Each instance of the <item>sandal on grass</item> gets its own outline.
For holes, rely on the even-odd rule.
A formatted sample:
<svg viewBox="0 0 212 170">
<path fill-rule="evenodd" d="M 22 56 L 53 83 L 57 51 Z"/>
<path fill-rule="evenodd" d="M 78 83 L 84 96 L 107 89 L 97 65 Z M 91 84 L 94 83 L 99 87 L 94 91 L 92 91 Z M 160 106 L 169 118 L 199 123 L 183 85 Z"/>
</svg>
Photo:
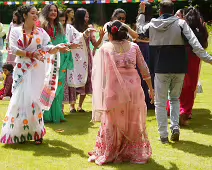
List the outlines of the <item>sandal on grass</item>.
<svg viewBox="0 0 212 170">
<path fill-rule="evenodd" d="M 37 140 L 35 140 L 35 144 L 38 145 L 42 144 L 43 139 L 41 138 Z"/>
<path fill-rule="evenodd" d="M 71 108 L 70 113 L 76 113 L 77 112 L 76 109 L 72 109 Z"/>
<path fill-rule="evenodd" d="M 82 113 L 87 112 L 81 108 L 81 109 L 76 110 L 79 112 L 84 112 Z"/>
</svg>

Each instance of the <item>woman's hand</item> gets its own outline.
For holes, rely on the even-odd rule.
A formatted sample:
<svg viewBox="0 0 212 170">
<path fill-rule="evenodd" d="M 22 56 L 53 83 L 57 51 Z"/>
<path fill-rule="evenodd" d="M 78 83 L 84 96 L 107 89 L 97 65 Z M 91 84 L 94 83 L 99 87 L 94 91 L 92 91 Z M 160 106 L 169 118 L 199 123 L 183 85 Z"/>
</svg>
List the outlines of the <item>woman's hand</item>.
<svg viewBox="0 0 212 170">
<path fill-rule="evenodd" d="M 105 28 L 100 28 L 99 33 L 100 38 L 102 39 L 104 35 L 106 32 L 104 29 Z"/>
<path fill-rule="evenodd" d="M 96 32 L 96 29 L 92 28 L 88 28 L 84 31 L 83 35 L 84 34 L 86 38 L 90 37 L 91 32 Z"/>
<path fill-rule="evenodd" d="M 140 13 L 145 13 L 145 9 L 146 5 L 145 2 L 141 2 L 139 5 L 140 9 L 139 10 Z"/>
<path fill-rule="evenodd" d="M 82 48 L 82 43 L 77 44 L 73 43 L 69 43 L 71 44 L 67 44 L 67 47 L 70 49 L 82 49 L 83 47 Z"/>
<path fill-rule="evenodd" d="M 56 54 L 59 50 L 60 49 L 56 46 L 55 46 L 49 50 L 49 53 L 52 54 Z"/>
<path fill-rule="evenodd" d="M 154 95 L 155 97 L 154 91 L 155 90 L 151 89 L 149 91 L 149 96 L 151 100 L 150 103 L 153 104 L 154 104 Z"/>
<path fill-rule="evenodd" d="M 33 54 L 32 52 L 32 58 L 36 58 L 38 60 L 42 62 L 44 62 L 44 56 L 38 52 L 34 52 Z"/>
<path fill-rule="evenodd" d="M 59 47 L 58 48 L 61 53 L 66 53 L 70 51 L 66 44 L 59 44 L 55 47 Z"/>
</svg>

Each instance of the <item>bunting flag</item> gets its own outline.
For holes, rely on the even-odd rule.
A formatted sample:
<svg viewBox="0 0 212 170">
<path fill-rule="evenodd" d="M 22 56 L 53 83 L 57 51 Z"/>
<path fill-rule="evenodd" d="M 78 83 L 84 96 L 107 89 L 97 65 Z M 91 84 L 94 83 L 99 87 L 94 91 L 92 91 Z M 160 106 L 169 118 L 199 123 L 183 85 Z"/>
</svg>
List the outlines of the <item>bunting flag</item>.
<svg viewBox="0 0 212 170">
<path fill-rule="evenodd" d="M 104 4 L 117 3 L 121 2 L 122 3 L 134 3 L 147 2 L 147 1 L 152 3 L 157 2 L 155 3 L 163 1 L 161 0 L 84 0 L 80 1 L 78 0 L 74 0 L 72 1 L 27 1 L 21 2 L 17 1 L 11 2 L 12 1 L 3 2 L 5 1 L 0 1 L 0 5 L 31 5 L 43 4 L 44 5 L 51 4 L 55 3 L 53 4 L 92 4 L 96 2 L 100 4 Z M 187 1 L 189 0 L 171 0 L 174 2 L 178 2 Z"/>
</svg>

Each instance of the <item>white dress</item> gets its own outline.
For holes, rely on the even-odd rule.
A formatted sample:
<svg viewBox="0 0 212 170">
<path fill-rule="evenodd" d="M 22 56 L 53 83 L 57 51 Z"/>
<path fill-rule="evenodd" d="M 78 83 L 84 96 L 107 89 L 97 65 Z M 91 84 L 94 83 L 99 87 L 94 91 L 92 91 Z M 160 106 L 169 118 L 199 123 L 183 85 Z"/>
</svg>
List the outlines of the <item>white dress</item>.
<svg viewBox="0 0 212 170">
<path fill-rule="evenodd" d="M 15 65 L 13 74 L 12 97 L 9 104 L 7 113 L 3 121 L 3 124 L 0 141 L 1 143 L 10 144 L 22 142 L 29 140 L 37 140 L 42 139 L 46 132 L 44 126 L 43 115 L 43 108 L 42 104 L 40 100 L 41 93 L 44 85 L 45 73 L 45 64 L 35 59 L 31 59 L 26 57 L 22 57 L 16 56 Z M 14 55 L 18 49 L 22 49 L 28 51 L 33 52 L 38 50 L 43 52 L 48 51 L 51 46 L 50 38 L 46 32 L 41 28 L 36 28 L 33 35 L 32 40 L 28 47 L 24 47 L 23 34 L 22 27 L 16 27 L 11 31 L 10 36 L 10 47 Z M 31 39 L 27 36 L 28 41 Z"/>
</svg>

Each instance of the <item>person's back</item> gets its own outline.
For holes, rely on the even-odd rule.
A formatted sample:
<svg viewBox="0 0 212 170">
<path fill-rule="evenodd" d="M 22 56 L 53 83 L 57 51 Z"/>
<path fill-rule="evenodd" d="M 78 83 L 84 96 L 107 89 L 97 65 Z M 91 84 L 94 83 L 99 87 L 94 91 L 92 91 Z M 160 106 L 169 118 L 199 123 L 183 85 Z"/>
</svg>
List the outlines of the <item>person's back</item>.
<svg viewBox="0 0 212 170">
<path fill-rule="evenodd" d="M 160 138 L 162 143 L 168 143 L 168 124 L 166 107 L 166 103 L 168 99 L 170 100 L 171 110 L 170 114 L 171 122 L 171 141 L 179 141 L 179 115 L 180 111 L 179 107 L 179 99 L 181 92 L 183 84 L 185 74 L 187 71 L 188 64 L 187 63 L 187 57 L 185 49 L 185 42 L 188 42 L 191 46 L 194 53 L 203 60 L 208 63 L 212 63 L 212 58 L 203 48 L 196 37 L 191 29 L 185 21 L 174 16 L 173 17 L 174 9 L 174 3 L 170 0 L 163 0 L 160 4 L 160 17 L 156 19 L 152 19 L 150 23 L 144 26 L 142 32 L 149 34 L 150 56 L 150 69 L 155 75 L 154 83 L 155 93 L 155 110 L 158 123 L 158 129 L 160 134 Z"/>
<path fill-rule="evenodd" d="M 159 17 L 161 18 L 156 19 L 152 19 L 149 29 L 150 51 L 150 56 L 154 57 L 153 61 L 149 62 L 152 64 L 154 63 L 155 64 L 150 66 L 153 68 L 154 66 L 154 72 L 157 73 L 185 73 L 187 70 L 187 60 L 185 50 L 185 46 L 183 37 L 181 36 L 182 32 L 183 24 L 184 26 L 185 21 L 174 16 L 168 15 L 170 14 L 166 14 Z"/>
</svg>

